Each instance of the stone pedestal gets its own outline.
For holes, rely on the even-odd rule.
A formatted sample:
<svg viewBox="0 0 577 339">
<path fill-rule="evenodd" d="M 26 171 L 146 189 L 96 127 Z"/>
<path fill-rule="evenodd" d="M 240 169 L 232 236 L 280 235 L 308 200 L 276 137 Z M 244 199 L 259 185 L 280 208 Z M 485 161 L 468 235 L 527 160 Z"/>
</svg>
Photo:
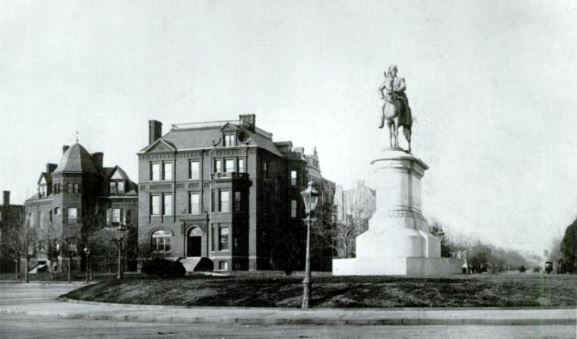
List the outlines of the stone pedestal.
<svg viewBox="0 0 577 339">
<path fill-rule="evenodd" d="M 377 209 L 370 221 L 368 230 L 356 238 L 356 259 L 333 259 L 333 275 L 428 275 L 460 273 L 462 262 L 458 259 L 440 258 L 440 240 L 430 234 L 428 224 L 421 212 L 421 181 L 425 171 L 429 168 L 423 161 L 399 149 L 386 149 L 381 153 L 379 158 L 371 162 L 375 170 L 377 180 Z"/>
</svg>

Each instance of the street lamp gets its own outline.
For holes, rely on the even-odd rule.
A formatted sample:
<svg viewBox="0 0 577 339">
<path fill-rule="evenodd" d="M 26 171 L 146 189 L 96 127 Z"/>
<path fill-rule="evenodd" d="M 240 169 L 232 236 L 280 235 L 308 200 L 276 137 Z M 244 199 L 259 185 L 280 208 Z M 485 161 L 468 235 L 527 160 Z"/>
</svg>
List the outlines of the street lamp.
<svg viewBox="0 0 577 339">
<path fill-rule="evenodd" d="M 304 204 L 306 216 L 307 231 L 306 246 L 305 269 L 305 276 L 303 282 L 303 294 L 302 309 L 309 309 L 309 303 L 311 292 L 311 280 L 310 257 L 310 236 L 311 218 L 311 214 L 315 209 L 318 201 L 319 193 L 312 187 L 313 183 L 314 182 L 310 181 L 307 187 L 301 194 Z"/>
<path fill-rule="evenodd" d="M 85 254 L 86 264 L 85 272 L 86 274 L 86 283 L 88 284 L 90 281 L 90 251 L 88 247 L 86 245 L 83 250 Z"/>
</svg>

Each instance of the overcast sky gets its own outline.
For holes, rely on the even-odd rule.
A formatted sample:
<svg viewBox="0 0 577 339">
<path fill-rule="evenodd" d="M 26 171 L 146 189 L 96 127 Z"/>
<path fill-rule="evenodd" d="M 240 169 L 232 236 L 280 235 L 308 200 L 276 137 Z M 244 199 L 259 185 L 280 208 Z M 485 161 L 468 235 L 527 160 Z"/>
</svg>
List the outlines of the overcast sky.
<svg viewBox="0 0 577 339">
<path fill-rule="evenodd" d="M 13 201 L 19 203 L 35 192 L 38 178 L 46 162 L 59 162 L 62 145 L 73 143 L 78 130 L 81 142 L 90 152 L 103 151 L 105 165 L 121 165 L 135 181 L 137 177 L 137 151 L 147 145 L 147 120 L 159 119 L 166 132 L 172 123 L 237 119 L 239 113 L 255 113 L 260 127 L 273 133 L 275 141 L 290 140 L 310 152 L 316 144 L 324 176 L 349 188 L 359 179 L 375 182 L 369 163 L 388 142 L 388 136 L 376 126 L 381 103 L 377 89 L 389 64 L 398 63 L 399 75 L 406 78 L 408 96 L 414 116 L 414 154 L 430 165 L 423 182 L 424 215 L 444 222 L 451 230 L 503 246 L 542 253 L 577 215 L 577 1 L 462 1 L 334 1 L 17 1 L 5 0 L 0 3 L 0 189 L 12 191 Z"/>
</svg>

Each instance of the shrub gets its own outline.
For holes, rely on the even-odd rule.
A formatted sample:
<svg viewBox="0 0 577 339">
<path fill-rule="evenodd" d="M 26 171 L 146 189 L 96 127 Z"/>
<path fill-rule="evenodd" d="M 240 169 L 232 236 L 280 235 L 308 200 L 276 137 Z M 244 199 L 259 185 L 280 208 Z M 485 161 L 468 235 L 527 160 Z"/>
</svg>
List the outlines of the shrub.
<svg viewBox="0 0 577 339">
<path fill-rule="evenodd" d="M 523 273 L 526 271 L 526 267 L 523 265 L 522 264 L 519 268 L 519 270 L 522 274 Z"/>
<path fill-rule="evenodd" d="M 181 278 L 186 275 L 186 270 L 183 265 L 180 261 L 173 261 L 165 259 L 156 258 L 151 260 L 144 263 L 141 272 L 147 275 L 154 276 L 171 279 Z"/>
</svg>

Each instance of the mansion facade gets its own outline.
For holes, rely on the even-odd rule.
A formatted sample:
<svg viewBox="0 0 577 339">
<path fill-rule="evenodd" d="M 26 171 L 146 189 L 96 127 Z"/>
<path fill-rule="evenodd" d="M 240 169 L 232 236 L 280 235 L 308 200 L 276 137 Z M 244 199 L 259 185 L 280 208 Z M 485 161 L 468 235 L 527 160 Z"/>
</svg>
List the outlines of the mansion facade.
<svg viewBox="0 0 577 339">
<path fill-rule="evenodd" d="M 169 132 L 162 135 L 162 124 L 157 121 L 149 121 L 149 144 L 138 153 L 139 160 L 138 199 L 139 203 L 138 232 L 139 256 L 143 258 L 158 257 L 180 259 L 188 271 L 193 271 L 204 258 L 212 263 L 214 271 L 236 271 L 281 269 L 282 263 L 286 263 L 286 254 L 278 249 L 286 247 L 286 234 L 294 234 L 293 241 L 301 243 L 305 241 L 304 212 L 300 192 L 306 188 L 308 181 L 314 177 L 318 181 L 321 176 L 317 155 L 307 156 L 302 148 L 293 148 L 291 141 L 273 142 L 272 134 L 256 127 L 254 114 L 240 115 L 238 120 L 173 125 Z M 334 184 L 325 179 L 324 185 L 334 193 Z M 323 261 L 330 262 L 332 255 L 327 251 L 322 251 L 327 257 Z M 327 196 L 324 203 L 332 205 L 332 198 Z M 320 263 L 324 259 L 318 259 L 318 267 L 326 267 Z"/>
<path fill-rule="evenodd" d="M 61 161 L 57 164 L 48 163 L 45 170 L 38 177 L 36 194 L 25 201 L 25 223 L 36 232 L 39 238 L 39 244 L 36 258 L 53 260 L 58 256 L 65 256 L 63 249 L 75 252 L 73 256 L 77 258 L 84 257 L 83 248 L 90 248 L 93 255 L 99 255 L 110 242 L 105 236 L 104 228 L 116 229 L 125 228 L 128 235 L 128 256 L 132 255 L 136 260 L 136 243 L 138 204 L 137 186 L 119 166 L 103 167 L 103 153 L 90 153 L 79 142 L 71 146 L 63 145 Z"/>
</svg>

